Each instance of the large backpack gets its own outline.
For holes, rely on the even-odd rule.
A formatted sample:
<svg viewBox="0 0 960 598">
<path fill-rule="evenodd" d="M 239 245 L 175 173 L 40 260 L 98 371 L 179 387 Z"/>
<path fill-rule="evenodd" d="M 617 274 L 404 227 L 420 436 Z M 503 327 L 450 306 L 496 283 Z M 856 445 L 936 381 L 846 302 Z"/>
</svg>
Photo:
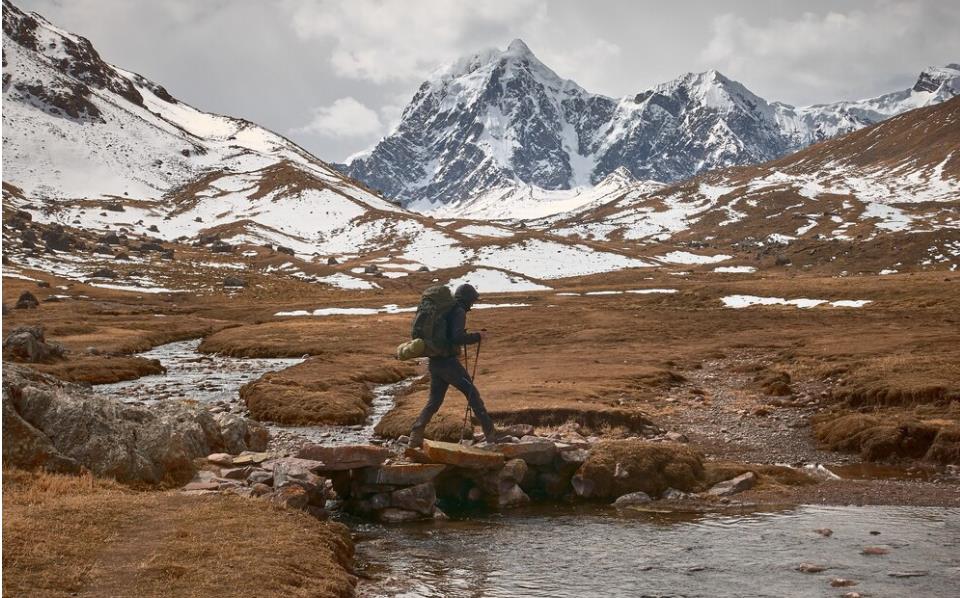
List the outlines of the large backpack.
<svg viewBox="0 0 960 598">
<path fill-rule="evenodd" d="M 447 316 L 456 303 L 452 294 L 446 285 L 436 285 L 426 289 L 423 293 L 412 324 L 411 337 L 414 341 L 400 345 L 410 347 L 402 358 L 443 356 L 448 354 L 450 349 L 450 342 L 447 331 Z M 422 340 L 422 353 L 420 349 L 421 343 L 415 343 L 416 339 Z M 419 355 L 410 355 L 411 352 L 420 353 Z"/>
</svg>

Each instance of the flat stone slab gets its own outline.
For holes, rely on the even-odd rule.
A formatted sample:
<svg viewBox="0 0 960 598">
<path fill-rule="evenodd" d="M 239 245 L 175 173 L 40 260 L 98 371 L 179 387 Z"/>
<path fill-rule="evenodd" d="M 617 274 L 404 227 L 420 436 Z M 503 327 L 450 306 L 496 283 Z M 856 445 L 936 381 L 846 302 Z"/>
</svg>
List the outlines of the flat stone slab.
<svg viewBox="0 0 960 598">
<path fill-rule="evenodd" d="M 326 446 L 314 444 L 309 444 L 302 447 L 296 456 L 299 458 L 320 461 L 325 465 L 321 471 L 341 471 L 366 467 L 376 467 L 392 456 L 391 450 L 379 446 L 366 444 L 360 445 Z"/>
<path fill-rule="evenodd" d="M 547 465 L 552 463 L 557 453 L 556 445 L 548 440 L 524 440 L 518 443 L 508 444 L 504 444 L 498 447 L 499 449 L 507 459 L 520 459 L 524 461 L 529 465 Z"/>
<path fill-rule="evenodd" d="M 215 491 L 219 489 L 220 485 L 218 482 L 208 482 L 201 481 L 197 482 L 190 482 L 181 489 L 185 492 L 206 491 Z"/>
<path fill-rule="evenodd" d="M 232 465 L 238 466 L 243 465 L 252 465 L 259 464 L 276 456 L 275 454 L 267 452 L 252 452 L 246 451 L 232 458 Z"/>
<path fill-rule="evenodd" d="M 397 464 L 395 465 L 382 465 L 376 468 L 370 468 L 362 470 L 362 481 L 369 484 L 383 484 L 403 486 L 411 486 L 431 481 L 447 467 L 442 464 Z"/>
<path fill-rule="evenodd" d="M 734 478 L 720 482 L 712 487 L 708 491 L 709 495 L 722 497 L 734 495 L 747 490 L 753 487 L 758 479 L 753 472 L 747 472 Z"/>
<path fill-rule="evenodd" d="M 470 469 L 493 469 L 502 467 L 504 463 L 504 455 L 499 452 L 488 451 L 453 443 L 425 440 L 423 446 L 423 452 L 432 462 Z"/>
<path fill-rule="evenodd" d="M 264 462 L 261 467 L 268 471 L 274 471 L 277 465 L 284 467 L 289 471 L 294 469 L 301 468 L 311 472 L 316 473 L 323 470 L 326 466 L 324 462 L 317 460 L 308 459 L 293 457 L 282 457 Z"/>
</svg>

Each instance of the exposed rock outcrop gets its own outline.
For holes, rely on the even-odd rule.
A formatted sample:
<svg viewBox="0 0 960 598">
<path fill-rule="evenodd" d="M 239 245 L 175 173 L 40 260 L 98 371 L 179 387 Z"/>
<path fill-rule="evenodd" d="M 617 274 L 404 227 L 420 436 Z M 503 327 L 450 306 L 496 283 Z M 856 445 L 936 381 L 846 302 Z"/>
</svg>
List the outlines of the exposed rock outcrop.
<svg viewBox="0 0 960 598">
<path fill-rule="evenodd" d="M 48 376 L 37 374 L 23 367 L 8 363 L 4 365 L 3 396 L 4 425 L 3 454 L 4 465 L 67 471 L 83 468 L 123 482 L 153 484 L 180 483 L 191 478 L 194 472 L 193 459 L 215 452 L 265 448 L 267 434 L 260 424 L 242 419 L 215 418 L 204 408 L 195 404 L 167 402 L 147 408 L 94 395 L 77 386 L 61 383 Z"/>
</svg>

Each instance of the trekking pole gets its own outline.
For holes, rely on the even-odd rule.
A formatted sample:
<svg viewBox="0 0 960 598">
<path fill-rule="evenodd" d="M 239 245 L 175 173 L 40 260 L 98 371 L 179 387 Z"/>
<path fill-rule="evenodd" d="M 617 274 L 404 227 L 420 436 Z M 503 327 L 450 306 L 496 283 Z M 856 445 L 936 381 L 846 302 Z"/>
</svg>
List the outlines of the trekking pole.
<svg viewBox="0 0 960 598">
<path fill-rule="evenodd" d="M 464 420 L 461 431 L 461 444 L 464 440 L 467 432 L 467 426 L 470 419 L 469 415 L 471 410 L 469 400 L 467 400 L 466 408 L 464 418 Z M 463 352 L 465 368 L 469 372 L 469 357 L 466 345 L 463 345 Z M 474 364 L 476 366 L 476 359 Z"/>
</svg>

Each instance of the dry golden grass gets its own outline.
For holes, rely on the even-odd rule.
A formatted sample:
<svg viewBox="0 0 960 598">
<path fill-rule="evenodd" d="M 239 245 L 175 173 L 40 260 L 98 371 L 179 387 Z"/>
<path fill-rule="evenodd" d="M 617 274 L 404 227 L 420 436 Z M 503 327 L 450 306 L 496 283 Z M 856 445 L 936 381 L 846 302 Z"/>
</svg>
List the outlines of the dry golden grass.
<svg viewBox="0 0 960 598">
<path fill-rule="evenodd" d="M 49 364 L 33 364 L 34 369 L 44 373 L 52 375 L 64 381 L 95 384 L 104 384 L 135 379 L 143 376 L 163 373 L 163 368 L 159 361 L 132 356 L 92 356 L 81 354 L 75 354 L 64 360 Z"/>
<path fill-rule="evenodd" d="M 89 476 L 73 477 L 5 469 L 3 495 L 3 593 L 7 596 L 119 596 L 144 598 L 166 596 L 321 596 L 340 597 L 352 595 L 353 579 L 348 570 L 353 548 L 345 527 L 320 521 L 302 513 L 283 510 L 262 501 L 229 496 L 191 497 L 177 493 L 139 492 Z"/>
<path fill-rule="evenodd" d="M 838 412 L 819 416 L 814 419 L 814 429 L 817 439 L 822 446 L 831 450 L 859 453 L 862 458 L 869 461 L 879 461 L 905 458 L 926 460 L 941 463 L 960 463 L 960 419 L 956 419 L 955 410 L 946 410 L 942 415 L 952 415 L 953 418 L 922 419 L 921 413 L 930 412 L 931 408 L 910 411 L 890 409 L 871 414 Z"/>
</svg>

